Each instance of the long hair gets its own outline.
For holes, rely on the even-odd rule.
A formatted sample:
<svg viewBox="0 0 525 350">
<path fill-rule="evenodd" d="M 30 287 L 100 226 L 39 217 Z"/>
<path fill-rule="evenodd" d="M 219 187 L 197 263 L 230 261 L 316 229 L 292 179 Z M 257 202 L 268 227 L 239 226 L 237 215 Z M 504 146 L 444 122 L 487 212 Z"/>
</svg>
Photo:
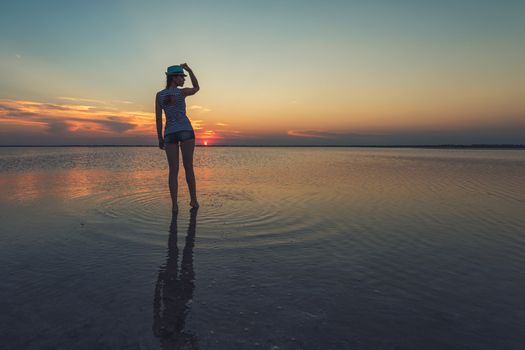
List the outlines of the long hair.
<svg viewBox="0 0 525 350">
<path fill-rule="evenodd" d="M 167 75 L 166 78 L 166 89 L 168 89 L 171 85 L 172 81 L 175 76 L 176 75 Z"/>
</svg>

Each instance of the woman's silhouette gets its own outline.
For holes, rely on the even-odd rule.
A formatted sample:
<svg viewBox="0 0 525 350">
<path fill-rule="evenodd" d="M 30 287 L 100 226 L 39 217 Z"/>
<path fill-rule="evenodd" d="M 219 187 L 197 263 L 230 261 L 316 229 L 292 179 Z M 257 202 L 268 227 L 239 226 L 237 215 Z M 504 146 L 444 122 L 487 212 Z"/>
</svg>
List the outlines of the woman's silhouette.
<svg viewBox="0 0 525 350">
<path fill-rule="evenodd" d="M 168 241 L 168 254 L 166 263 L 159 268 L 153 304 L 154 308 L 153 327 L 154 335 L 159 338 L 162 349 L 198 349 L 197 337 L 192 333 L 184 330 L 186 317 L 193 297 L 195 274 L 193 268 L 193 250 L 195 237 L 197 209 L 191 209 L 191 215 L 181 262 L 180 273 L 178 266 L 178 258 L 179 252 L 177 244 L 177 212 L 173 213 Z"/>
<path fill-rule="evenodd" d="M 191 199 L 190 206 L 197 209 L 198 205 L 196 193 L 196 184 L 193 166 L 193 156 L 195 145 L 195 134 L 191 123 L 186 114 L 186 109 L 185 98 L 196 93 L 200 89 L 197 79 L 189 66 L 185 62 L 184 64 L 171 66 L 166 70 L 166 88 L 157 93 L 155 100 L 156 122 L 159 145 L 159 148 L 166 151 L 169 167 L 169 186 L 172 202 L 172 211 L 178 211 L 177 197 L 178 192 L 179 148 L 180 145 L 185 173 Z M 191 88 L 177 88 L 184 85 L 185 77 L 184 70 L 188 71 L 193 87 Z M 162 111 L 164 110 L 166 118 L 166 122 L 163 135 L 162 131 Z"/>
</svg>

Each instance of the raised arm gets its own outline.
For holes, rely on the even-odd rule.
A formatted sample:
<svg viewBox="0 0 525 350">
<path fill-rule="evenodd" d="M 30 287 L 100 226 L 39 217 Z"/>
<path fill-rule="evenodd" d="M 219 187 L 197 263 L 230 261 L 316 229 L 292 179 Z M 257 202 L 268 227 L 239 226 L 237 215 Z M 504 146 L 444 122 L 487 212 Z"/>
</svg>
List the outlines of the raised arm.
<svg viewBox="0 0 525 350">
<path fill-rule="evenodd" d="M 164 149 L 164 141 L 162 131 L 162 110 L 159 99 L 159 94 L 157 93 L 155 100 L 155 104 L 156 124 L 158 137 L 159 147 L 160 149 Z"/>
<path fill-rule="evenodd" d="M 193 95 L 200 90 L 199 84 L 195 75 L 190 67 L 185 63 L 181 64 L 181 66 L 188 72 L 193 87 L 191 88 L 185 88 L 181 89 L 181 92 L 186 96 Z"/>
</svg>

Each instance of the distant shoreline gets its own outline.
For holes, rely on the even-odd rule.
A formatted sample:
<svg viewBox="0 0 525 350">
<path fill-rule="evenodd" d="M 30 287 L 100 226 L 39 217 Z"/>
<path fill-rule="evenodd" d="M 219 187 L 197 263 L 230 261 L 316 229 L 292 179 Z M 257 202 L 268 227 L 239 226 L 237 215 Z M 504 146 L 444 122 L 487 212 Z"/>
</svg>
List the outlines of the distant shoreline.
<svg viewBox="0 0 525 350">
<path fill-rule="evenodd" d="M 196 145 L 196 147 L 210 147 L 253 148 L 325 148 L 413 148 L 436 149 L 507 149 L 511 150 L 516 149 L 525 149 L 525 145 L 513 144 L 472 144 L 468 145 L 452 144 L 445 144 L 441 145 L 206 145 Z M 47 148 L 58 147 L 62 148 L 71 147 L 153 147 L 157 148 L 157 145 L 0 145 L 0 147 L 7 148 L 28 148 L 32 147 L 39 148 Z"/>
</svg>

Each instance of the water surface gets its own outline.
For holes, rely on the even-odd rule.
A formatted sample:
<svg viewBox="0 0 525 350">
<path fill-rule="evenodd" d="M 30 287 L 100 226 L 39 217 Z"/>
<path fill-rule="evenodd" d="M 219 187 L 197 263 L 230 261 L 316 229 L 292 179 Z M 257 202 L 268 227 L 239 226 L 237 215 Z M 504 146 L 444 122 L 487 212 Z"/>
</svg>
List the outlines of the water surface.
<svg viewBox="0 0 525 350">
<path fill-rule="evenodd" d="M 192 214 L 182 166 L 179 178 L 179 215 L 172 218 L 167 182 L 167 165 L 164 153 L 156 148 L 0 148 L 0 246 L 0 333 L 4 347 L 12 349 L 157 349 L 161 348 L 246 349 L 525 349 L 525 308 L 522 301 L 525 290 L 525 151 L 334 148 L 196 148 L 195 163 L 200 209 Z"/>
</svg>

